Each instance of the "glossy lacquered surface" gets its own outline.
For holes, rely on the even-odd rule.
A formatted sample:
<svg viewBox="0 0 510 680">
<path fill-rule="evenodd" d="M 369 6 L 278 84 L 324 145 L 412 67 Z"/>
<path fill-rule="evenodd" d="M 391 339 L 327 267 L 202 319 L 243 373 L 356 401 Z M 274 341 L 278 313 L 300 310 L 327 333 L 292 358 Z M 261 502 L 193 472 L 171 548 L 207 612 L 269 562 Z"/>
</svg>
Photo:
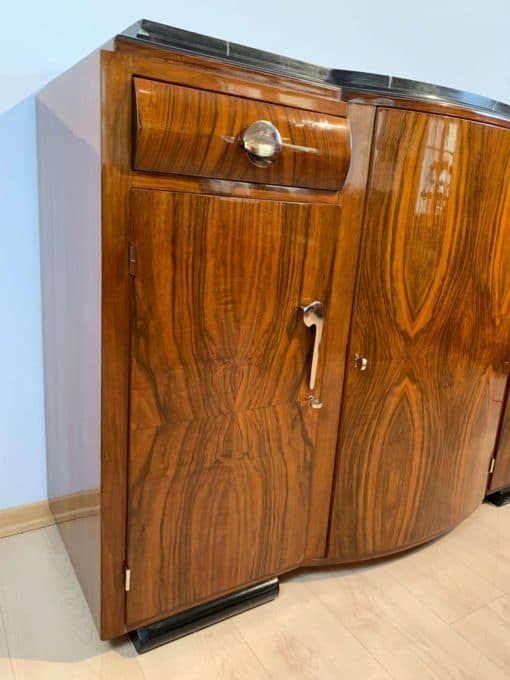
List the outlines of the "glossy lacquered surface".
<svg viewBox="0 0 510 680">
<path fill-rule="evenodd" d="M 130 637 L 138 654 L 144 653 L 169 642 L 198 631 L 202 629 L 253 608 L 269 602 L 278 596 L 279 588 L 278 578 L 274 578 L 263 583 L 257 584 L 218 599 L 190 609 L 145 627 L 137 629 L 131 633 Z"/>
<path fill-rule="evenodd" d="M 244 73 L 229 66 L 176 56 L 173 61 L 149 58 L 138 49 L 131 52 L 124 46 L 121 52 L 102 52 L 103 244 L 102 314 L 103 318 L 102 394 L 101 577 L 101 635 L 106 640 L 126 631 L 124 572 L 128 560 L 126 539 L 126 508 L 128 501 L 128 460 L 127 456 L 129 355 L 132 279 L 129 275 L 128 252 L 132 232 L 133 188 L 189 193 L 190 199 L 200 193 L 261 200 L 269 206 L 271 201 L 284 201 L 290 204 L 306 204 L 307 215 L 312 204 L 337 206 L 336 237 L 343 231 L 344 247 L 340 249 L 332 276 L 349 290 L 352 286 L 355 269 L 356 236 L 361 224 L 362 204 L 371 129 L 372 111 L 340 102 L 330 88 L 310 83 L 302 83 L 264 74 L 253 74 L 249 80 Z M 349 171 L 345 193 L 233 181 L 194 176 L 133 171 L 133 77 L 139 77 L 224 92 L 252 99 L 262 95 L 264 101 L 300 109 L 304 117 L 308 111 L 343 117 L 348 111 L 355 124 L 353 136 L 359 139 L 360 153 Z M 309 514 L 301 527 L 306 558 L 324 556 L 328 511 L 324 499 L 331 491 L 340 396 L 337 377 L 343 374 L 345 347 L 351 303 L 348 297 L 339 297 L 336 305 L 328 308 L 330 323 L 326 328 L 322 354 L 323 365 L 332 367 L 323 376 L 321 395 L 326 404 L 320 414 L 324 426 L 315 435 L 322 455 L 310 458 L 308 472 Z M 158 618 L 159 600 L 154 604 L 159 584 L 157 580 L 151 595 L 152 610 L 146 609 L 147 623 Z M 136 570 L 132 570 L 132 589 L 150 587 L 136 581 Z M 234 591 L 245 584 L 238 583 L 230 589 Z"/>
<path fill-rule="evenodd" d="M 93 310 L 102 315 L 101 366 L 101 576 L 89 569 L 101 594 L 101 636 L 108 639 L 302 565 L 348 562 L 400 550 L 450 529 L 470 513 L 483 498 L 498 430 L 509 360 L 509 268 L 509 131 L 465 120 L 482 116 L 463 108 L 462 117 L 434 115 L 439 105 L 410 102 L 428 112 L 402 111 L 403 99 L 376 113 L 378 100 L 359 93 L 359 104 L 341 101 L 346 91 L 307 79 L 300 80 L 124 40 L 115 52 L 101 53 L 102 215 L 91 228 L 101 236 L 101 296 Z M 221 151 L 221 137 L 237 137 L 254 112 L 256 119 L 274 114 L 291 143 L 267 168 L 252 166 L 240 143 Z M 316 326 L 306 327 L 301 307 L 318 299 L 325 308 L 316 387 L 309 389 Z M 309 395 L 323 403 L 322 409 L 309 408 Z M 125 591 L 125 567 L 131 570 L 130 591 Z M 77 296 L 76 304 L 86 311 L 90 300 Z M 345 141 L 353 151 L 348 168 Z M 88 563 L 74 550 L 84 572 Z M 65 143 L 62 129 L 54 146 Z M 69 205 L 80 205 L 68 191 Z"/>
<path fill-rule="evenodd" d="M 506 120 L 510 119 L 510 106 L 487 97 L 448 87 L 387 75 L 369 73 L 319 66 L 281 55 L 264 51 L 143 19 L 122 32 L 121 37 L 131 43 L 159 48 L 160 52 L 167 50 L 223 61 L 230 64 L 281 75 L 302 80 L 332 85 L 346 92 L 348 98 L 364 93 L 394 99 L 404 99 L 438 105 L 459 107 L 459 114 L 462 109 L 483 113 Z"/>
<path fill-rule="evenodd" d="M 494 471 L 490 479 L 489 492 L 493 493 L 500 490 L 506 490 L 510 489 L 510 403 L 508 391 L 507 392 L 504 411 L 498 441 Z"/>
<path fill-rule="evenodd" d="M 338 230 L 339 208 L 231 199 L 137 190 L 133 196 L 133 239 L 137 254 L 133 312 L 128 505 L 128 560 L 133 582 L 127 597 L 127 626 L 161 617 L 298 566 L 304 560 L 312 464 L 317 454 L 316 439 L 322 413 L 308 406 L 308 395 L 321 396 L 322 361 L 314 392 L 308 387 L 314 335 L 304 324 L 300 304 L 321 299 L 326 310 L 331 307 L 331 277 Z"/>
<path fill-rule="evenodd" d="M 489 466 L 495 444 L 508 370 L 510 326 L 509 305 L 510 250 L 509 246 L 510 132 L 482 124 L 410 112 L 381 110 L 377 116 L 365 223 L 349 349 L 349 366 L 339 435 L 338 470 L 330 531 L 329 557 L 353 561 L 412 545 L 449 529 L 466 517 L 483 499 Z M 361 371 L 354 364 L 355 353 L 368 358 L 367 370 Z"/>
<path fill-rule="evenodd" d="M 201 176 L 258 183 L 332 190 L 341 188 L 348 170 L 350 157 L 350 137 L 348 120 L 342 118 L 268 103 L 261 101 L 139 78 L 134 78 L 135 116 L 134 168 L 138 170 Z M 247 130 L 258 121 L 263 121 L 272 125 L 281 139 L 281 152 L 264 166 L 250 158 L 243 147 L 243 138 Z"/>
</svg>

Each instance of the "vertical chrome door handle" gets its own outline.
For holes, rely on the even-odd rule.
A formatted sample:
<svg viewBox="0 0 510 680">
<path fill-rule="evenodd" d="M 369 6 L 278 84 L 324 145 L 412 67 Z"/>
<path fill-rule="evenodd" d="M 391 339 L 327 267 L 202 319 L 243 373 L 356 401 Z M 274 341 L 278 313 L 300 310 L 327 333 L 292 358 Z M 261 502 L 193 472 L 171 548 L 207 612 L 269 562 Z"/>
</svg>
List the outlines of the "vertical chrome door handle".
<svg viewBox="0 0 510 680">
<path fill-rule="evenodd" d="M 299 306 L 303 313 L 303 320 L 306 326 L 309 327 L 315 326 L 315 335 L 310 375 L 309 384 L 310 390 L 313 390 L 315 386 L 317 373 L 319 354 L 319 348 L 322 336 L 324 323 L 324 305 L 319 301 L 314 301 L 309 304 Z"/>
</svg>

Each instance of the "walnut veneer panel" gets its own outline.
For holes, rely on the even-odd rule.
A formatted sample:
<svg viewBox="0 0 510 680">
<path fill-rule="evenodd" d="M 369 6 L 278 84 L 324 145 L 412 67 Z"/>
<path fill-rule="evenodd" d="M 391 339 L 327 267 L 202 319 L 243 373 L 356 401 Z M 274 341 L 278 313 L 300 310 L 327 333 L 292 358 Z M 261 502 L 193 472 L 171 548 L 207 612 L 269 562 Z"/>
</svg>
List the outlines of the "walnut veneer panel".
<svg viewBox="0 0 510 680">
<path fill-rule="evenodd" d="M 210 177 L 267 184 L 333 190 L 341 189 L 348 170 L 350 158 L 350 136 L 349 123 L 345 118 L 244 98 L 134 77 L 134 93 L 136 110 L 134 164 L 136 170 Z M 268 120 L 277 127 L 282 137 L 283 149 L 281 154 L 269 167 L 259 167 L 250 162 L 240 144 L 240 137 L 246 128 L 257 120 Z"/>
<path fill-rule="evenodd" d="M 438 349 L 443 353 L 477 357 L 487 351 L 492 358 L 495 346 L 510 348 L 510 132 L 489 125 L 418 113 L 384 110 L 378 113 L 368 200 L 363 249 L 352 334 L 354 352 L 361 351 L 372 360 L 422 356 Z"/>
<path fill-rule="evenodd" d="M 335 219 L 335 238 L 343 228 L 338 192 L 250 182 L 241 182 L 180 174 L 132 172 L 134 154 L 132 128 L 134 113 L 133 76 L 155 81 L 178 82 L 184 87 L 208 88 L 251 100 L 259 98 L 285 108 L 292 107 L 306 116 L 309 110 L 341 120 L 348 107 L 336 99 L 331 88 L 321 94 L 310 84 L 278 80 L 263 74 L 231 74 L 231 68 L 223 65 L 212 70 L 210 62 L 189 64 L 146 59 L 126 54 L 102 52 L 102 141 L 103 183 L 102 367 L 101 572 L 101 635 L 106 640 L 124 632 L 126 627 L 124 581 L 124 572 L 129 556 L 126 549 L 126 510 L 128 486 L 127 422 L 128 418 L 131 280 L 128 269 L 128 251 L 132 210 L 131 189 L 137 187 L 165 191 L 230 195 L 244 199 L 261 199 L 260 204 L 267 208 L 259 214 L 267 225 L 272 223 L 272 207 L 282 201 L 330 204 L 328 221 Z M 336 332 L 326 331 L 322 349 L 320 366 L 335 363 L 335 371 L 328 370 L 327 377 L 321 376 L 320 384 L 325 406 L 320 413 L 321 421 L 326 424 L 317 435 L 317 445 L 321 455 L 308 456 L 306 502 L 310 505 L 298 518 L 301 525 L 299 541 L 307 539 L 307 525 L 313 528 L 313 543 L 307 550 L 313 556 L 324 555 L 327 511 L 318 500 L 330 496 L 340 394 L 334 377 L 342 370 L 346 328 L 334 342 Z M 352 197 L 345 201 L 345 225 L 350 224 L 349 241 L 353 241 L 352 204 L 358 206 L 362 164 L 357 163 L 351 189 Z M 336 329 L 335 319 L 346 318 L 342 312 L 350 308 L 350 301 L 337 297 L 335 311 L 329 306 L 327 313 Z M 309 361 L 311 348 L 311 331 L 303 326 L 296 336 Z M 284 209 L 289 219 L 310 214 L 308 204 L 294 214 L 289 206 Z M 343 278 L 351 280 L 354 263 L 350 261 L 347 248 Z M 312 430 L 319 413 L 307 408 L 302 414 L 305 425 L 312 418 Z M 370 128 L 371 114 L 357 117 L 368 122 L 360 131 L 366 153 L 366 127 Z M 319 277 L 325 276 L 325 259 L 318 258 Z M 334 241 L 326 248 L 328 258 L 334 259 L 335 245 Z M 132 590 L 136 588 L 136 571 L 133 571 Z M 274 293 L 266 291 L 261 297 L 270 298 Z M 153 582 L 155 594 L 159 587 L 157 579 Z M 185 400 L 180 409 L 187 408 Z"/>
<path fill-rule="evenodd" d="M 307 406 L 306 399 L 314 331 L 305 327 L 299 305 L 319 298 L 328 307 L 340 209 L 330 207 L 218 198 L 156 191 L 133 191 L 133 237 L 137 253 L 133 314 L 128 511 L 128 562 L 132 576 L 127 602 L 128 627 L 166 615 L 297 566 L 304 559 L 312 467 L 318 423 L 324 414 Z M 321 374 L 315 394 L 320 396 Z"/>
<path fill-rule="evenodd" d="M 504 409 L 496 455 L 496 461 L 494 471 L 490 481 L 489 491 L 492 492 L 510 488 L 510 399 L 507 392 L 506 404 Z"/>
<path fill-rule="evenodd" d="M 510 331 L 509 301 L 510 251 L 505 245 L 509 239 L 510 205 L 510 132 L 487 125 L 419 113 L 384 110 L 378 113 L 358 282 L 350 342 L 350 358 L 339 438 L 339 461 L 330 532 L 330 558 L 356 560 L 402 548 L 446 531 L 467 516 L 483 498 L 489 465 L 495 443 L 507 375 Z M 353 367 L 355 353 L 368 358 L 368 369 L 363 372 Z"/>
</svg>

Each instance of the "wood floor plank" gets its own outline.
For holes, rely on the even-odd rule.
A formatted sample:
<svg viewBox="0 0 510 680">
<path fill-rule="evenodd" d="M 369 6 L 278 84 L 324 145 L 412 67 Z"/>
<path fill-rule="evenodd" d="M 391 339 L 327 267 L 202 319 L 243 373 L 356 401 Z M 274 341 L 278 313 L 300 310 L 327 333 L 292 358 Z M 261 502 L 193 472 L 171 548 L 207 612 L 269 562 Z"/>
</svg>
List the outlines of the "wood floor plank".
<svg viewBox="0 0 510 680">
<path fill-rule="evenodd" d="M 146 680 L 165 680 L 169 677 L 184 680 L 268 680 L 269 676 L 255 655 L 242 638 L 233 625 L 232 620 L 227 620 L 140 656 L 139 662 L 143 670 Z"/>
<path fill-rule="evenodd" d="M 0 678 L 3 680 L 14 680 L 14 674 L 11 661 L 8 650 L 2 611 L 0 606 Z"/>
<path fill-rule="evenodd" d="M 279 599 L 137 658 L 125 637 L 115 644 L 101 643 L 55 526 L 0 540 L 0 680 L 213 680 L 510 680 L 510 508 L 481 507 L 463 524 L 447 536 L 412 553 L 364 566 L 303 571 L 283 579 Z M 450 624 L 456 615 L 464 612 L 461 618 Z M 496 593 L 493 602 L 483 602 Z"/>
<path fill-rule="evenodd" d="M 456 623 L 454 627 L 465 639 L 478 648 L 510 676 L 510 596 L 506 595 L 492 603 L 467 616 Z"/>
<path fill-rule="evenodd" d="M 391 560 L 387 564 L 387 571 L 419 600 L 446 623 L 452 623 L 459 619 L 502 596 L 503 592 L 481 575 L 470 569 L 457 559 L 453 553 L 440 543 L 435 543 Z"/>
<path fill-rule="evenodd" d="M 7 639 L 15 680 L 111 680 L 118 677 L 124 680 L 143 680 L 143 675 L 130 644 L 124 639 L 114 645 L 100 641 L 91 616 L 57 530 L 54 526 L 0 540 L 0 604 L 3 614 Z"/>
<path fill-rule="evenodd" d="M 490 505 L 484 504 L 469 518 L 458 527 L 438 541 L 439 545 L 448 550 L 453 559 L 461 563 L 496 588 L 506 594 L 510 594 L 510 506 L 499 508 Z"/>
<path fill-rule="evenodd" d="M 484 503 L 472 516 L 468 519 L 468 523 L 471 522 L 478 525 L 483 524 L 491 528 L 496 528 L 501 537 L 510 540 L 510 505 L 499 507 L 495 506 L 490 503 Z"/>
<path fill-rule="evenodd" d="M 326 606 L 386 669 L 395 680 L 425 680 L 443 678 L 451 680 L 485 680 L 489 677 L 505 678 L 498 667 L 448 625 L 421 603 L 388 573 L 383 564 L 366 568 L 360 567 L 340 573 L 336 572 L 324 573 L 317 578 L 310 574 L 307 585 Z"/>
<path fill-rule="evenodd" d="M 299 579 L 289 579 L 282 583 L 280 597 L 269 605 L 253 610 L 233 619 L 235 625 L 265 667 L 270 677 L 276 680 L 298 679 L 303 680 L 336 680 L 340 678 L 362 680 L 390 680 L 390 676 L 381 666 L 310 591 Z"/>
</svg>

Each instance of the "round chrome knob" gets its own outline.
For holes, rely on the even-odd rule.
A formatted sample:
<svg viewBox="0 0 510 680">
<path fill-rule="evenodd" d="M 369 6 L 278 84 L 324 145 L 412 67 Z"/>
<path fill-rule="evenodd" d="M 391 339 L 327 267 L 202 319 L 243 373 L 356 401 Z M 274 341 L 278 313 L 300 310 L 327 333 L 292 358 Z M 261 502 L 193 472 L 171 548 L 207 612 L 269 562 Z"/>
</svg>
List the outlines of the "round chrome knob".
<svg viewBox="0 0 510 680">
<path fill-rule="evenodd" d="M 271 122 L 263 120 L 259 120 L 250 125 L 244 132 L 241 137 L 241 145 L 244 149 L 250 161 L 257 166 L 266 167 L 276 160 L 280 154 L 283 146 L 281 136 L 277 128 Z"/>
<path fill-rule="evenodd" d="M 362 371 L 366 371 L 368 367 L 368 359 L 356 353 L 354 357 L 354 367 L 359 370 Z"/>
</svg>

